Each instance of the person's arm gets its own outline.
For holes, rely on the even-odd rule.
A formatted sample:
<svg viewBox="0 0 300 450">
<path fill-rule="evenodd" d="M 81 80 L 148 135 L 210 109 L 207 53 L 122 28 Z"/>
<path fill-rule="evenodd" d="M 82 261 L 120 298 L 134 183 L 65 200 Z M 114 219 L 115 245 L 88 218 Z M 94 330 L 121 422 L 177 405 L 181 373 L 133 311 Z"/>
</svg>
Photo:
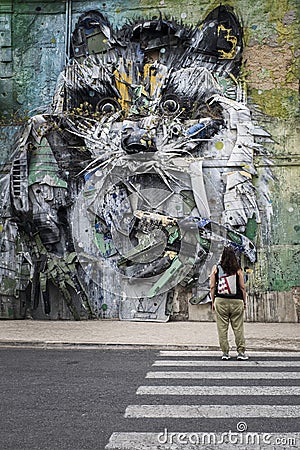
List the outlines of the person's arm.
<svg viewBox="0 0 300 450">
<path fill-rule="evenodd" d="M 215 292 L 216 280 L 217 266 L 215 265 L 212 270 L 210 277 L 210 294 L 212 302 L 212 309 L 214 312 L 214 308 Z"/>
<path fill-rule="evenodd" d="M 244 308 L 246 308 L 246 297 L 247 297 L 245 285 L 244 280 L 244 275 L 242 269 L 239 269 L 237 273 L 238 273 L 239 278 L 239 282 L 240 288 L 242 292 L 244 305 Z"/>
</svg>

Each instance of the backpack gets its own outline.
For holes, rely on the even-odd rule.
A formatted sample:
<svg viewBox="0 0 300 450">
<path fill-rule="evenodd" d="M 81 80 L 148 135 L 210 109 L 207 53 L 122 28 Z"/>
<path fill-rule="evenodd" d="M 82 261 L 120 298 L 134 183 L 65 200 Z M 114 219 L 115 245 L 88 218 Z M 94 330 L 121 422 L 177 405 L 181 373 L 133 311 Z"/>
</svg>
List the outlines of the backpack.
<svg viewBox="0 0 300 450">
<path fill-rule="evenodd" d="M 222 296 L 235 296 L 237 293 L 237 275 L 236 273 L 232 275 L 227 275 L 223 270 L 220 264 L 217 267 L 217 294 L 221 295 Z"/>
</svg>

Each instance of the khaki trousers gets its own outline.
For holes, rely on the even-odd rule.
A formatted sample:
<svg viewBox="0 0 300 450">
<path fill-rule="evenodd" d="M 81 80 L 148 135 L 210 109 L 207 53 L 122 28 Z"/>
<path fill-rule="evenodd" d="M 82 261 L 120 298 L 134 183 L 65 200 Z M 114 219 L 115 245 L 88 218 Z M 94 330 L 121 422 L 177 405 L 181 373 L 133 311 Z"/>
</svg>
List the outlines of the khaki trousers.
<svg viewBox="0 0 300 450">
<path fill-rule="evenodd" d="M 222 352 L 227 354 L 229 353 L 228 330 L 229 324 L 230 322 L 235 338 L 236 347 L 239 354 L 245 352 L 244 323 L 244 307 L 243 300 L 239 299 L 235 299 L 216 297 L 214 303 L 216 315 L 217 328 L 218 332 L 219 340 L 220 347 Z"/>
</svg>

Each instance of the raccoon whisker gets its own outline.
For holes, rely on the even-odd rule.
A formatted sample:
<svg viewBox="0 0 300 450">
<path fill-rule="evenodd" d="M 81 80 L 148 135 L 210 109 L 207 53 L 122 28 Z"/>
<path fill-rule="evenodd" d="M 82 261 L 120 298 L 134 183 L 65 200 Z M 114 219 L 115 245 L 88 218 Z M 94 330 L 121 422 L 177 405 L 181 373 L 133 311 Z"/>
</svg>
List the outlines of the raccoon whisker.
<svg viewBox="0 0 300 450">
<path fill-rule="evenodd" d="M 90 120 L 88 121 L 96 123 L 99 121 L 90 117 L 88 119 L 85 117 L 81 115 L 77 114 L 72 114 L 72 117 L 79 119 Z M 74 125 L 75 125 L 73 121 L 72 122 L 68 116 L 67 118 L 67 122 L 72 123 Z"/>
<path fill-rule="evenodd" d="M 211 142 L 215 140 L 211 138 L 204 139 L 200 139 L 200 138 L 198 139 L 192 139 L 192 142 Z"/>
<path fill-rule="evenodd" d="M 77 176 L 81 175 L 83 173 L 92 168 L 95 168 L 95 165 L 102 160 L 105 159 L 98 167 L 100 168 L 101 166 L 109 163 L 111 161 L 110 160 L 114 159 L 123 154 L 123 151 L 121 151 L 117 152 L 112 155 L 111 152 L 108 151 L 103 154 L 99 156 L 94 160 L 87 165 L 82 171 L 77 174 Z"/>
<path fill-rule="evenodd" d="M 173 153 L 176 154 L 182 155 L 184 153 L 188 152 L 188 150 L 184 148 L 181 147 L 183 146 L 179 146 L 175 144 L 171 146 L 168 148 L 166 148 L 160 153 L 165 154 L 172 155 Z"/>
<path fill-rule="evenodd" d="M 74 134 L 80 137 L 85 136 L 87 129 L 83 127 L 79 122 L 78 127 L 75 124 L 72 120 L 68 119 L 66 122 L 69 127 L 68 130 L 69 132 Z"/>
<path fill-rule="evenodd" d="M 105 161 L 102 163 L 94 167 L 93 170 L 95 172 L 100 169 L 105 170 L 109 164 L 111 162 L 108 160 L 106 161 Z"/>
<path fill-rule="evenodd" d="M 176 177 L 172 175 L 171 171 L 177 170 L 178 172 L 178 168 L 176 167 L 168 167 L 167 169 L 169 170 L 165 170 L 165 168 L 162 169 L 167 176 L 176 184 L 178 184 L 176 185 L 180 187 L 182 186 L 178 181 Z M 182 172 L 185 170 L 179 170 Z"/>
<path fill-rule="evenodd" d="M 182 183 L 179 182 L 177 178 L 173 176 L 169 173 L 169 175 L 175 185 L 176 184 L 181 190 L 183 186 Z M 174 168 L 172 168 L 172 170 L 177 170 Z"/>
<path fill-rule="evenodd" d="M 178 152 L 173 152 L 169 151 L 171 152 L 159 152 L 158 155 L 159 158 L 167 157 L 167 160 L 169 160 L 173 158 L 174 157 L 178 157 L 182 156 L 182 153 Z"/>
<path fill-rule="evenodd" d="M 117 158 L 117 155 L 112 155 L 114 156 L 111 156 L 97 166 L 99 168 L 107 166 L 109 164 Z"/>
<path fill-rule="evenodd" d="M 168 155 L 168 159 L 170 159 L 177 156 L 180 157 L 184 155 L 185 154 L 192 158 L 195 158 L 193 154 L 188 151 L 187 149 L 183 149 L 181 148 L 177 150 L 176 148 L 174 152 L 174 146 L 171 147 L 173 148 L 168 149 L 164 149 L 163 151 L 159 153 L 159 155 L 164 156 Z"/>
<path fill-rule="evenodd" d="M 111 172 L 112 172 L 116 165 L 118 161 L 118 158 L 115 158 L 113 159 L 114 163 L 111 167 L 106 174 L 107 177 Z M 107 162 L 110 163 L 110 161 Z"/>
<path fill-rule="evenodd" d="M 190 141 L 188 138 L 180 138 L 182 139 L 178 139 L 178 141 L 174 144 L 172 146 L 173 150 L 174 148 L 177 149 L 181 149 L 184 145 Z"/>
<path fill-rule="evenodd" d="M 157 166 L 159 165 L 153 165 L 153 169 L 161 176 L 168 187 L 173 191 L 166 178 L 170 178 L 174 183 L 181 187 L 181 185 L 178 181 L 169 171 L 174 170 L 172 171 L 177 170 L 177 168 L 170 166 L 165 166 L 167 165 L 161 166 L 163 165 Z M 167 171 L 166 169 L 167 167 Z"/>
<path fill-rule="evenodd" d="M 69 133 L 81 138 L 85 138 L 86 137 L 86 133 L 80 133 L 79 131 L 75 131 L 69 128 L 68 131 Z"/>
</svg>

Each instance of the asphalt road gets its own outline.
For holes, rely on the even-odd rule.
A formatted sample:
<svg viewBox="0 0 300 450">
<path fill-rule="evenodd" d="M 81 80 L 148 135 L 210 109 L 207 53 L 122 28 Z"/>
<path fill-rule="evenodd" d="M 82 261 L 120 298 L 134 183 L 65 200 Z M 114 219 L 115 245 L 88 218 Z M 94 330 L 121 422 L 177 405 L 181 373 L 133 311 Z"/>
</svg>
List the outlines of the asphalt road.
<svg viewBox="0 0 300 450">
<path fill-rule="evenodd" d="M 120 429 L 125 420 L 123 416 L 127 405 L 133 401 L 137 388 L 154 359 L 154 351 L 79 350 L 0 349 L 0 450 L 68 449 L 72 450 L 95 449 L 103 449 L 113 431 Z"/>
<path fill-rule="evenodd" d="M 56 350 L 0 348 L 0 450 L 71 449 L 76 450 L 104 450 L 112 433 L 161 433 L 166 429 L 178 432 L 195 431 L 220 433 L 230 430 L 236 431 L 238 423 L 246 420 L 247 430 L 263 433 L 296 433 L 300 431 L 299 420 L 300 358 L 252 357 L 250 363 L 244 362 L 237 366 L 233 361 L 226 365 L 217 358 L 210 356 L 189 357 L 173 356 L 166 357 L 157 350 L 78 350 Z M 198 410 L 185 410 L 185 405 L 196 405 L 207 411 L 208 417 L 198 417 Z M 258 395 L 257 388 L 273 390 L 273 395 Z M 251 417 L 243 418 L 246 410 L 242 409 L 239 417 L 239 408 L 248 408 Z M 233 418 L 221 405 L 227 405 L 230 411 L 237 411 Z M 234 388 L 238 383 L 244 391 L 237 394 Z M 269 404 L 271 409 L 268 418 L 263 411 Z M 286 408 L 285 418 L 275 411 Z M 278 388 L 282 395 L 274 395 L 274 388 Z M 214 405 L 219 405 L 220 410 L 213 411 Z M 174 405 L 166 413 L 166 405 Z M 135 445 L 130 443 L 128 449 L 133 450 Z M 253 412 L 254 407 L 257 411 L 258 418 Z M 300 440 L 295 448 L 300 449 Z M 247 390 L 247 400 L 243 397 Z M 183 444 L 182 449 L 189 448 Z"/>
</svg>

